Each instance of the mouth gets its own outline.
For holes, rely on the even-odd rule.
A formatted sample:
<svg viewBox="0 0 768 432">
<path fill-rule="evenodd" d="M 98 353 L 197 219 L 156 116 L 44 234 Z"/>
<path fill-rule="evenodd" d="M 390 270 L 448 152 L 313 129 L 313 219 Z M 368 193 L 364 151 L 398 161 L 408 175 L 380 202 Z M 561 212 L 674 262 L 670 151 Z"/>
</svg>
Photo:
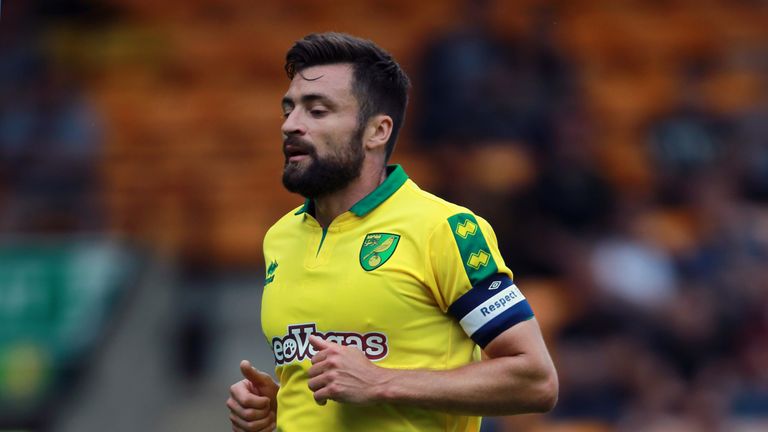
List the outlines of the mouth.
<svg viewBox="0 0 768 432">
<path fill-rule="evenodd" d="M 305 159 L 311 158 L 313 149 L 310 145 L 302 143 L 297 143 L 288 141 L 284 143 L 283 150 L 285 157 L 287 163 L 297 163 Z"/>
</svg>

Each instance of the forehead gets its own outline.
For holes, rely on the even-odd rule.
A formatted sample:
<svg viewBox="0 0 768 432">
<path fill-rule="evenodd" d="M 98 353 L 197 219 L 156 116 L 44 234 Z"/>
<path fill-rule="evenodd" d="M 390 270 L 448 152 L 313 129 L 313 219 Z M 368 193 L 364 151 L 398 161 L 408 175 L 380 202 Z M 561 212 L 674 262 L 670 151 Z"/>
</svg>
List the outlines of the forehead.
<svg viewBox="0 0 768 432">
<path fill-rule="evenodd" d="M 352 86 L 353 70 L 351 65 L 347 64 L 333 64 L 309 67 L 296 74 L 291 82 L 288 90 L 286 96 L 292 99 L 299 99 L 302 95 L 309 94 L 323 94 L 334 99 L 341 100 L 352 98 Z"/>
</svg>

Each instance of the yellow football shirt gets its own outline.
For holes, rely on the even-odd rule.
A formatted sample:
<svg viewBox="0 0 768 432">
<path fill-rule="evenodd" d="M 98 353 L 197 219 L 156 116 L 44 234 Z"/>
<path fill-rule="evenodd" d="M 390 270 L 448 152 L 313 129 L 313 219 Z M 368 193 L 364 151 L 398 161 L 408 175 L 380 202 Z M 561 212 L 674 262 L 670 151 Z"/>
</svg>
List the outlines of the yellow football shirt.
<svg viewBox="0 0 768 432">
<path fill-rule="evenodd" d="M 324 230 L 313 217 L 312 201 L 280 219 L 268 232 L 263 243 L 267 270 L 262 305 L 262 329 L 273 352 L 279 384 L 277 429 L 284 432 L 327 431 L 478 431 L 481 418 L 398 405 L 382 404 L 367 406 L 330 402 L 323 406 L 317 405 L 307 385 L 310 358 L 315 351 L 309 344 L 308 335 L 314 334 L 340 344 L 358 347 L 379 367 L 407 369 L 449 369 L 479 360 L 480 349 L 510 326 L 534 316 L 528 303 L 512 281 L 512 274 L 501 258 L 494 233 L 488 223 L 468 210 L 423 191 L 408 177 L 399 165 L 389 166 L 387 179 L 375 190 L 337 218 Z"/>
</svg>

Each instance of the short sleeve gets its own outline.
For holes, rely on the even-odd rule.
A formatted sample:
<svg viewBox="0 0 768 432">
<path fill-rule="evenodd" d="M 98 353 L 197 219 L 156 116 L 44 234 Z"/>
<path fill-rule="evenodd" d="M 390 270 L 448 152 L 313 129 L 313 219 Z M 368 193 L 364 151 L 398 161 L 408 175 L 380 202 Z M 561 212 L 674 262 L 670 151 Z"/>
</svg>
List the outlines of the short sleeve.
<svg viewBox="0 0 768 432">
<path fill-rule="evenodd" d="M 524 296 L 513 282 L 513 275 L 501 257 L 495 235 L 491 227 L 485 220 L 470 213 L 458 213 L 449 217 L 432 231 L 428 246 L 430 271 L 435 282 L 434 293 L 442 309 L 457 319 L 464 330 L 482 348 L 508 328 L 533 317 L 533 312 Z"/>
</svg>

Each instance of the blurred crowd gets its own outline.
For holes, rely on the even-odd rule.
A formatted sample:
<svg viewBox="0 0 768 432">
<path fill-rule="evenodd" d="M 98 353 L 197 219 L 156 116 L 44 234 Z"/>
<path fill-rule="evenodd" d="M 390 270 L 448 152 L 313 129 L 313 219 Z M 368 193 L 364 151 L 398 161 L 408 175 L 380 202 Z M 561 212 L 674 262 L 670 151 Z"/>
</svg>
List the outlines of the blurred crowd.
<svg viewBox="0 0 768 432">
<path fill-rule="evenodd" d="M 490 1 L 469 1 L 461 7 L 459 23 L 421 41 L 410 70 L 415 86 L 404 152 L 426 162 L 432 192 L 468 207 L 489 220 L 496 231 L 502 254 L 529 297 L 550 299 L 538 312 L 560 373 L 561 398 L 549 421 L 594 420 L 608 431 L 737 431 L 737 423 L 768 419 L 768 90 L 768 42 L 682 57 L 669 72 L 676 84 L 670 101 L 635 125 L 633 151 L 645 165 L 640 181 L 628 181 L 621 173 L 636 172 L 637 159 L 606 158 L 616 147 L 606 140 L 606 119 L 592 107 L 584 83 L 585 66 L 557 41 L 558 1 L 533 8 L 526 31 L 513 34 L 497 31 Z M 0 25 L 0 235 L 31 235 L 115 231 L 103 209 L 102 153 L 108 147 L 103 110 L 89 99 L 88 82 L 53 63 L 41 36 L 46 21 L 38 21 L 28 1 L 5 8 Z M 189 363 L 190 379 L 202 372 L 209 334 L 204 311 L 210 292 L 180 317 L 179 356 Z M 708 86 L 735 62 L 760 80 L 753 102 L 726 110 L 703 97 Z M 739 7 L 765 14 L 765 3 L 741 0 Z M 185 286 L 206 285 L 205 277 L 190 271 Z M 491 422 L 485 427 L 507 430 L 504 422 Z M 641 90 L 626 97 L 644 97 Z"/>
<path fill-rule="evenodd" d="M 717 111 L 704 100 L 704 86 L 727 63 L 730 51 L 718 56 L 681 59 L 678 99 L 648 119 L 639 130 L 638 145 L 651 174 L 643 190 L 621 187 L 601 168 L 595 144 L 601 131 L 601 121 L 588 110 L 579 83 L 579 69 L 573 66 L 567 53 L 552 44 L 551 29 L 554 22 L 548 8 L 537 10 L 531 32 L 515 40 L 494 34 L 486 1 L 471 2 L 465 25 L 435 39 L 424 55 L 417 118 L 418 147 L 429 157 L 437 154 L 438 192 L 485 215 L 495 228 L 503 253 L 524 289 L 529 279 L 533 290 L 543 281 L 560 296 L 562 320 L 550 335 L 561 380 L 561 398 L 552 416 L 559 419 L 597 419 L 622 431 L 735 431 L 737 420 L 768 415 L 768 219 L 768 43 L 748 53 L 754 73 L 762 77 L 759 103 L 734 112 Z"/>
<path fill-rule="evenodd" d="M 0 30 L 0 145 L 0 233 L 44 233 L 90 231 L 103 229 L 103 218 L 99 203 L 98 164 L 103 145 L 102 122 L 98 109 L 89 101 L 77 77 L 60 68 L 54 66 L 44 43 L 41 21 L 32 4 L 19 2 L 10 6 L 6 4 Z"/>
</svg>

